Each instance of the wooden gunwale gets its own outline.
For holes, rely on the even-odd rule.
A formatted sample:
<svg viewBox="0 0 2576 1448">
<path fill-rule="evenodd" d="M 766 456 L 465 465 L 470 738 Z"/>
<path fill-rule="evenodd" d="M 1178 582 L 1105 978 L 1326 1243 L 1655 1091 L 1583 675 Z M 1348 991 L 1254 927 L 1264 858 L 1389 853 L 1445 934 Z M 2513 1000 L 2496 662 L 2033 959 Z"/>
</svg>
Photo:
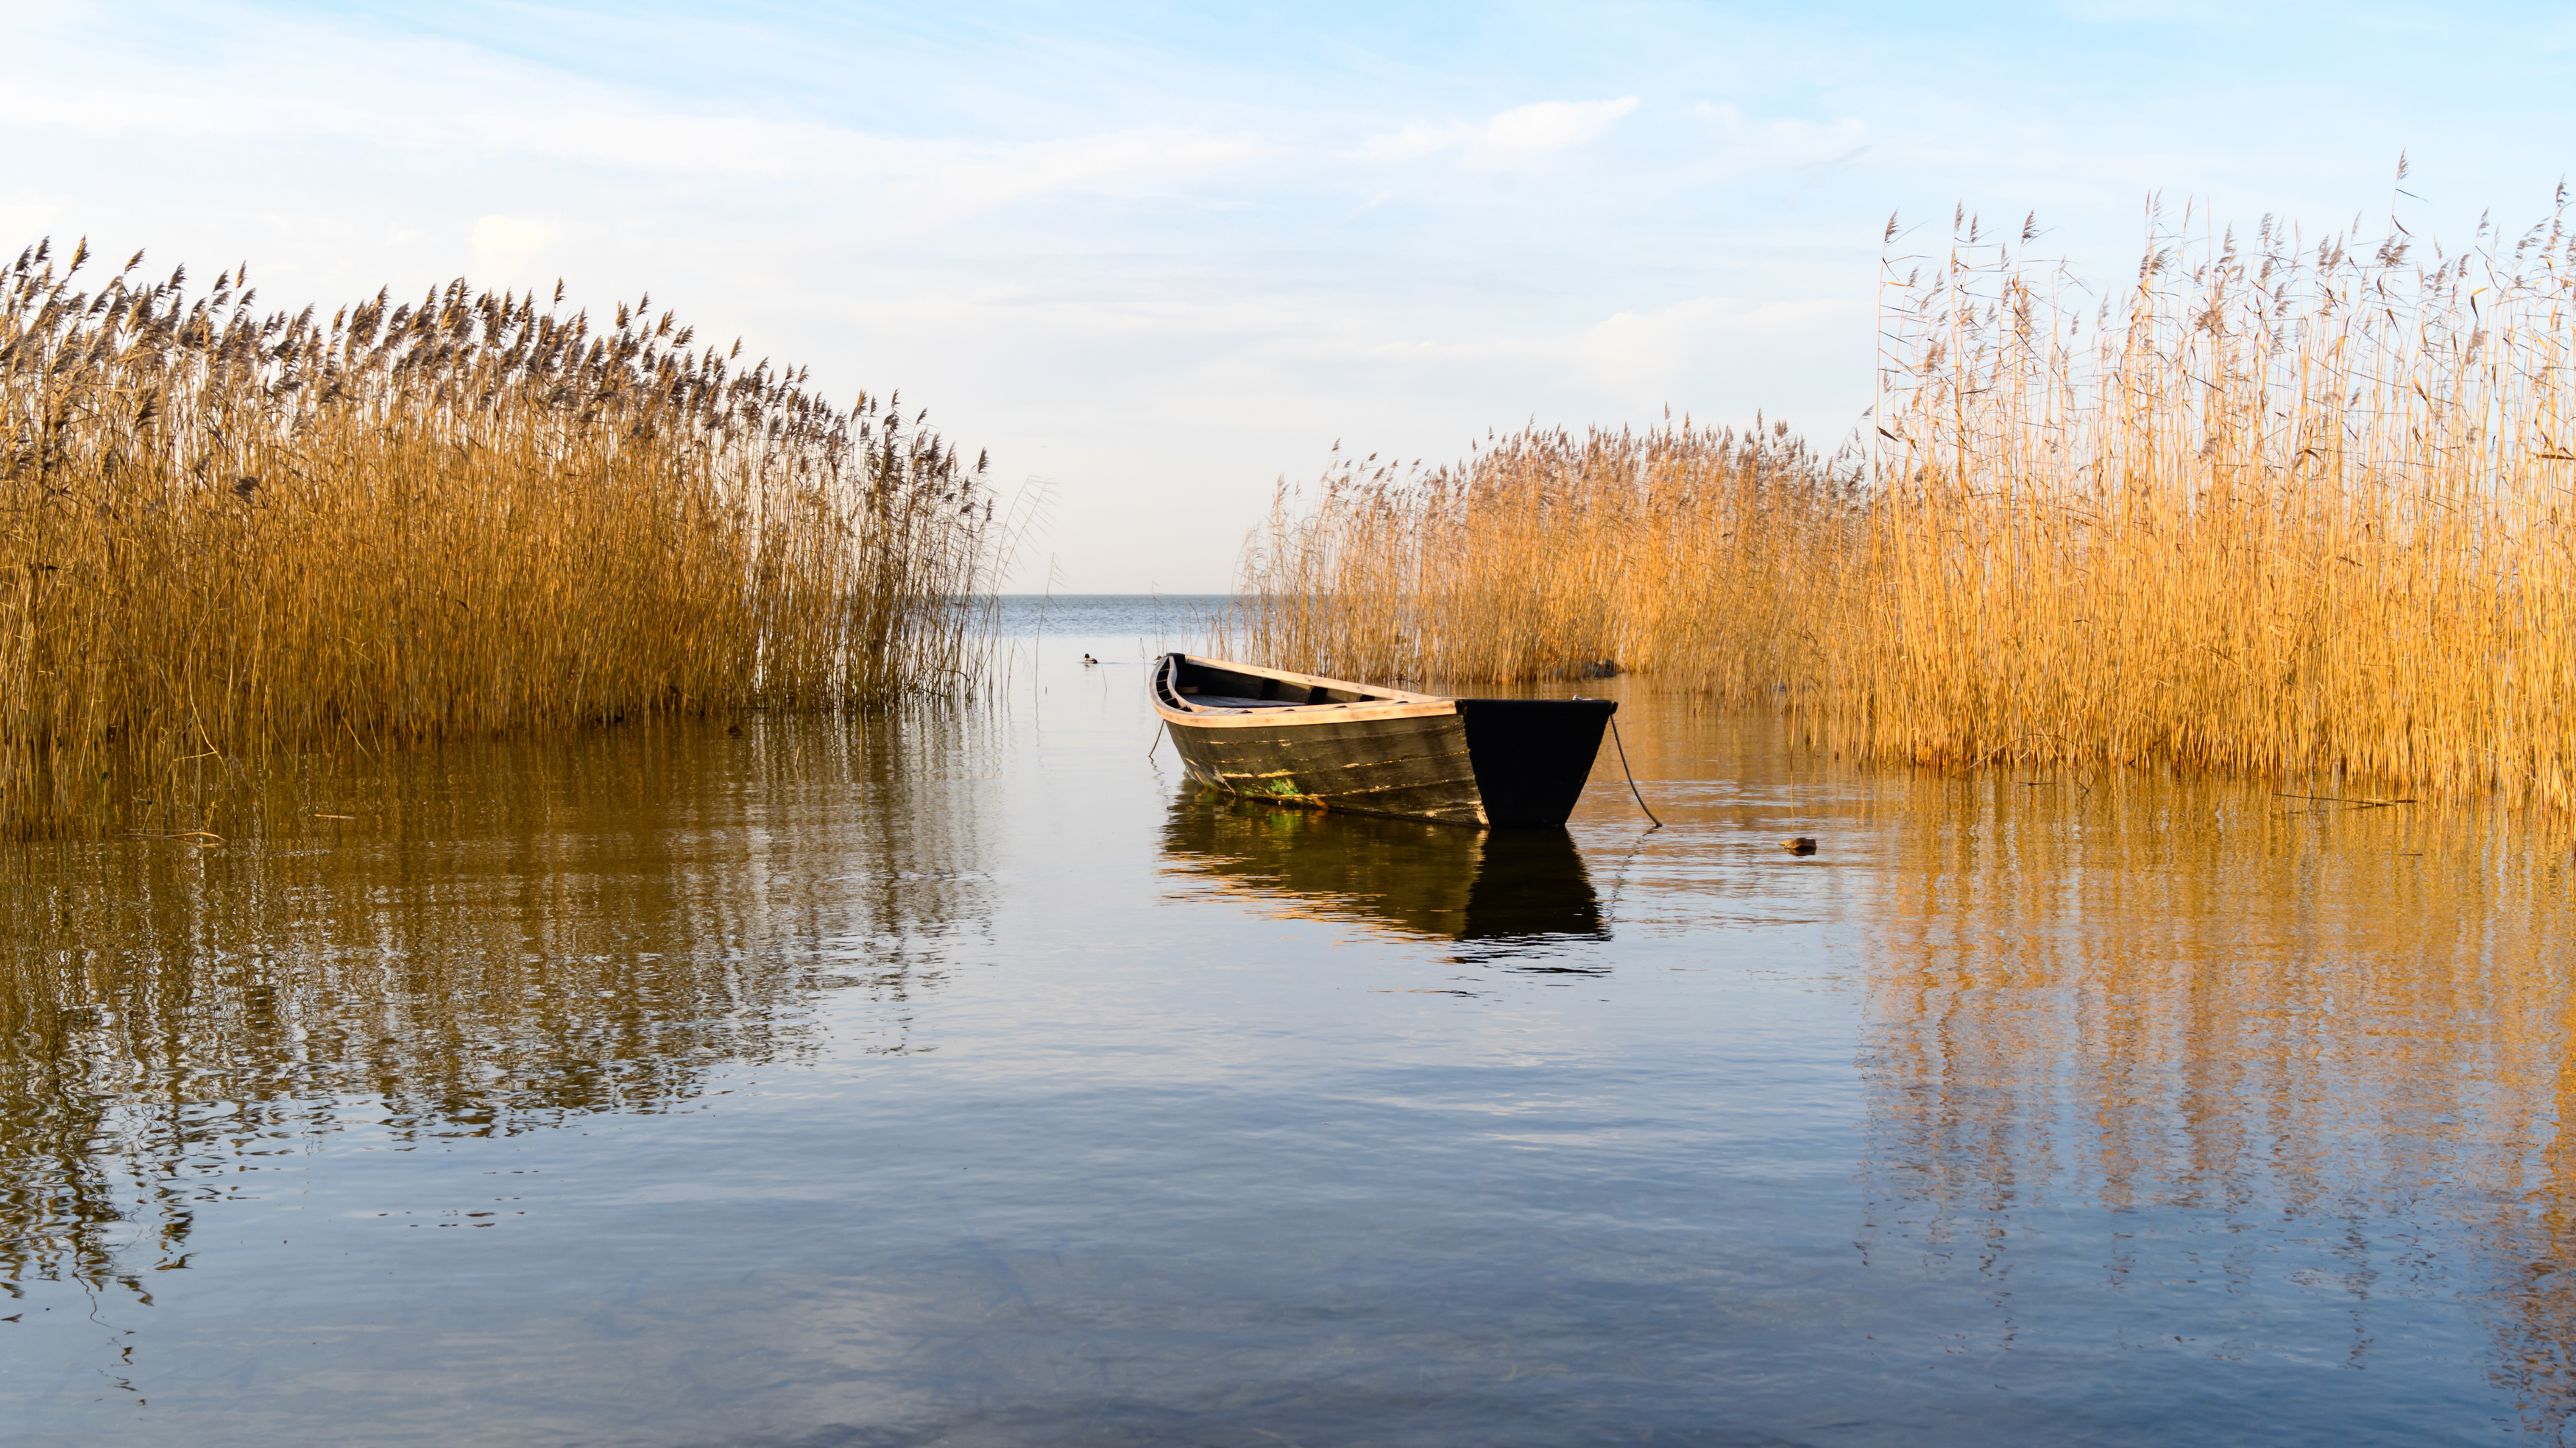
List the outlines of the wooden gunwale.
<svg viewBox="0 0 2576 1448">
<path fill-rule="evenodd" d="M 1369 697 L 1357 702 L 1231 707 L 1195 705 L 1167 692 L 1165 673 L 1160 660 L 1150 693 L 1155 710 L 1165 721 L 1193 728 L 1242 728 L 1438 717 L 1458 712 L 1455 699 L 1226 660 L 1181 655 L 1189 664 L 1314 688 L 1346 690 Z"/>
</svg>

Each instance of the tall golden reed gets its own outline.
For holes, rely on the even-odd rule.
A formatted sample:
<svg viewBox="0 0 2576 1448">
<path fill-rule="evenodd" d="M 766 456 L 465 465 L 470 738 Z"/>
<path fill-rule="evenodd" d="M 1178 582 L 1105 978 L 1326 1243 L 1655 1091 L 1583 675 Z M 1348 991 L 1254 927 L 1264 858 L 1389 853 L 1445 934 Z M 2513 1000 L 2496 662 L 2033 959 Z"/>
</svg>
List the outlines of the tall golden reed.
<svg viewBox="0 0 2576 1448">
<path fill-rule="evenodd" d="M 1217 621 L 1218 647 L 1325 672 L 1381 679 L 1497 681 L 1582 677 L 1609 661 L 1627 670 L 1663 669 L 1742 698 L 1799 676 L 1817 569 L 1840 567 L 1850 552 L 1863 477 L 1854 456 L 1821 457 L 1781 427 L 1744 432 L 1695 426 L 1687 419 L 1651 432 L 1530 430 L 1486 444 L 1458 466 L 1403 470 L 1370 459 L 1336 465 L 1311 501 L 1283 488 L 1246 555 L 1239 605 Z"/>
<path fill-rule="evenodd" d="M 1650 432 L 1524 433 L 1432 473 L 1341 468 L 1308 506 L 1284 502 L 1247 554 L 1244 589 L 1257 600 L 1230 621 L 1230 646 L 1331 671 L 1484 680 L 1545 679 L 1602 658 L 1702 686 L 1729 703 L 1777 702 L 1797 712 L 1815 741 L 1846 754 L 1935 765 L 2164 762 L 2217 772 L 2342 778 L 2379 788 L 2576 806 L 2576 417 L 2576 249 L 2561 212 L 2517 238 L 2486 228 L 2456 257 L 2401 233 L 2367 247 L 2334 237 L 2312 244 L 2266 217 L 2249 244 L 2191 214 L 2173 229 L 2156 220 L 2134 286 L 2094 309 L 2061 268 L 2032 257 L 2033 227 L 1997 239 L 1964 214 L 1938 254 L 1888 262 L 1881 385 L 1867 458 L 1817 455 L 1778 432 L 1741 436 L 1682 423 Z"/>
<path fill-rule="evenodd" d="M 653 712 L 864 703 L 957 678 L 977 636 L 963 600 L 985 588 L 991 508 L 983 471 L 885 398 L 842 410 L 815 397 L 802 370 L 744 366 L 641 301 L 617 309 L 613 330 L 523 295 L 448 285 L 409 305 L 380 294 L 332 316 L 259 314 L 239 272 L 191 297 L 183 270 L 150 281 L 134 260 L 91 292 L 75 289 L 87 246 L 62 259 L 40 244 L 0 275 L 0 835 L 92 827 L 292 750 L 568 726 Z"/>
</svg>

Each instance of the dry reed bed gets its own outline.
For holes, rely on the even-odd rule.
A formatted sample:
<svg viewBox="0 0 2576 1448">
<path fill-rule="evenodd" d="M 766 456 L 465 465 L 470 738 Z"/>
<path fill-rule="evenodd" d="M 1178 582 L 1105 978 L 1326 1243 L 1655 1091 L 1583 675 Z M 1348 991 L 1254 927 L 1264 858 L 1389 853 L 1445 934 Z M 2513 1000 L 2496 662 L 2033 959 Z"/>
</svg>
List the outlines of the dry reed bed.
<svg viewBox="0 0 2576 1448">
<path fill-rule="evenodd" d="M 154 282 L 133 262 L 89 292 L 75 288 L 86 247 L 61 260 L 38 245 L 0 276 L 0 835 L 100 827 L 297 749 L 557 728 L 650 713 L 866 703 L 951 680 L 968 667 L 976 631 L 962 600 L 984 589 L 991 510 L 981 458 L 972 463 L 885 398 L 840 409 L 815 396 L 803 371 L 737 363 L 641 300 L 604 327 L 521 294 L 471 291 L 461 280 L 405 305 L 382 294 L 333 315 L 258 313 L 238 272 L 191 297 L 183 269 Z"/>
<path fill-rule="evenodd" d="M 1680 423 L 1647 432 L 1523 432 L 1442 470 L 1339 467 L 1311 501 L 1288 496 L 1247 552 L 1243 589 L 1258 600 L 1229 621 L 1229 646 L 1334 672 L 1496 681 L 1564 676 L 1599 658 L 1703 687 L 1725 702 L 1790 707 L 1817 743 L 1850 755 L 1941 766 L 2167 763 L 2226 773 L 2337 778 L 2371 789 L 2576 805 L 2576 536 L 2573 532 L 2576 257 L 2562 213 L 2516 238 L 2486 228 L 2456 257 L 2400 234 L 2366 248 L 2335 237 L 2311 244 L 2267 218 L 2248 243 L 2192 217 L 2151 234 L 2134 286 L 2094 307 L 2060 267 L 2031 256 L 2032 228 L 1997 239 L 1964 215 L 1937 256 L 1890 259 L 1882 312 L 1882 382 L 1867 449 L 1823 457 L 1775 429 L 1743 435 Z"/>
</svg>

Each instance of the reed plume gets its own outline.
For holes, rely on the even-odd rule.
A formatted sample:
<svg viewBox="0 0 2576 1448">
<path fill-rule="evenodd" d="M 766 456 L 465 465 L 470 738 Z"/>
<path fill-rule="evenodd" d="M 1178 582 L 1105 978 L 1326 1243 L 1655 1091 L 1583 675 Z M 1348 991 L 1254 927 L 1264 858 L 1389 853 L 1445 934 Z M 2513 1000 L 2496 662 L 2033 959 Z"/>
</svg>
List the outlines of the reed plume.
<svg viewBox="0 0 2576 1448">
<path fill-rule="evenodd" d="M 991 511 L 985 467 L 902 413 L 893 395 L 839 409 L 814 393 L 807 373 L 706 345 L 644 296 L 605 324 L 527 295 L 447 284 L 412 304 L 380 294 L 334 313 L 261 313 L 240 270 L 191 292 L 184 267 L 153 281 L 137 256 L 91 291 L 78 287 L 87 245 L 59 259 L 48 244 L 28 248 L 0 277 L 0 835 L 101 827 L 138 798 L 168 797 L 298 750 L 569 727 L 657 712 L 866 704 L 957 678 L 978 636 L 965 600 L 985 588 Z"/>
<path fill-rule="evenodd" d="M 1308 501 L 1289 495 L 1251 545 L 1228 643 L 1256 656 L 1384 677 L 1529 680 L 1580 672 L 1588 658 L 1659 672 L 1732 704 L 1777 704 L 1794 712 L 1813 741 L 1848 755 L 1937 766 L 2171 763 L 2191 770 L 2348 780 L 2384 790 L 2576 805 L 2576 536 L 2566 515 L 2576 483 L 2576 244 L 2559 212 L 2518 237 L 2482 225 L 2470 251 L 2450 256 L 2395 229 L 2381 242 L 2315 241 L 2267 217 L 2248 240 L 2188 212 L 2178 227 L 2152 217 L 2134 284 L 2100 305 L 2034 252 L 2035 223 L 1998 237 L 1963 213 L 1937 253 L 1887 260 L 1880 389 L 1863 456 L 1804 448 L 1782 430 L 1527 431 L 1432 472 L 1344 466 Z"/>
</svg>

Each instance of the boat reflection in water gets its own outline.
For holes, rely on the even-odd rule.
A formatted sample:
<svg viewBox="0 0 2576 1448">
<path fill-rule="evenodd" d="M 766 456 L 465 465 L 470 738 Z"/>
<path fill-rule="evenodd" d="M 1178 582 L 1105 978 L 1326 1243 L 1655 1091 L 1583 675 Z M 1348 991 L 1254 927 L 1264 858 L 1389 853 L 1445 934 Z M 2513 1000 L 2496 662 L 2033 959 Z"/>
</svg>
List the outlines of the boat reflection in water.
<svg viewBox="0 0 2576 1448">
<path fill-rule="evenodd" d="M 1554 829 L 1473 831 L 1429 822 L 1275 806 L 1218 794 L 1192 785 L 1170 807 L 1164 835 L 1164 854 L 1174 871 L 1206 880 L 1219 891 L 1297 914 L 1374 926 L 1403 936 L 1462 942 L 1461 959 L 1538 960 L 1568 941 L 1608 939 L 1602 908 L 1581 856 L 1566 831 Z"/>
</svg>

